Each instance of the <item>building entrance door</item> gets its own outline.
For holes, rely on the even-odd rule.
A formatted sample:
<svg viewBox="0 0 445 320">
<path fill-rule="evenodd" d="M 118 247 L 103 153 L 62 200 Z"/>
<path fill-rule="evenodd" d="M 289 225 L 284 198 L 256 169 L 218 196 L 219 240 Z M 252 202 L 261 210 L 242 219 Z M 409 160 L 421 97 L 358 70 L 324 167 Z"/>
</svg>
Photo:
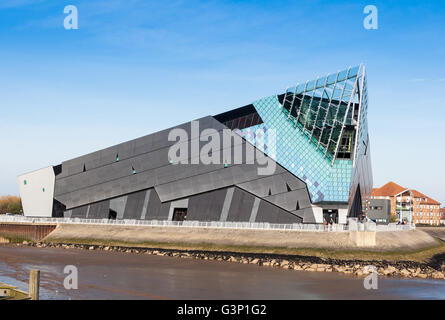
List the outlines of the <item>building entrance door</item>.
<svg viewBox="0 0 445 320">
<path fill-rule="evenodd" d="M 187 208 L 175 208 L 173 214 L 173 221 L 185 221 L 186 219 L 187 212 Z"/>
<path fill-rule="evenodd" d="M 116 220 L 117 216 L 117 212 L 111 209 L 109 209 L 109 214 L 108 219 L 111 220 Z"/>
<path fill-rule="evenodd" d="M 323 209 L 323 214 L 324 222 L 328 223 L 329 224 L 337 224 L 338 222 L 338 209 Z"/>
</svg>

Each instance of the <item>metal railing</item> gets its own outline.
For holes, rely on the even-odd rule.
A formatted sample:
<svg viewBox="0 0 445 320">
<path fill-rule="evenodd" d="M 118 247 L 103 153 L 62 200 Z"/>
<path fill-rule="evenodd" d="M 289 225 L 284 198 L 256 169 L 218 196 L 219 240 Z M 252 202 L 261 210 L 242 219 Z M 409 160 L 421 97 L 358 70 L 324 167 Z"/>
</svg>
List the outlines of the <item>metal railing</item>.
<svg viewBox="0 0 445 320">
<path fill-rule="evenodd" d="M 329 225 L 317 224 L 305 224 L 301 223 L 287 224 L 260 223 L 258 222 L 224 222 L 214 221 L 210 222 L 198 221 L 178 221 L 156 220 L 130 220 L 126 219 L 122 220 L 96 219 L 70 218 L 56 218 L 13 216 L 0 215 L 0 222 L 33 223 L 70 224 L 108 225 L 141 226 L 178 227 L 209 228 L 244 229 L 273 230 L 287 230 L 300 231 L 323 232 L 330 232 L 363 231 L 394 231 L 411 230 L 415 227 L 412 225 L 398 225 L 394 224 L 384 225 L 377 225 L 371 221 L 366 222 L 363 226 L 355 219 L 348 219 L 348 225 L 336 224 Z"/>
<path fill-rule="evenodd" d="M 414 230 L 415 228 L 415 224 L 413 224 L 399 225 L 395 223 L 391 223 L 387 225 L 376 225 L 376 231 L 405 231 Z"/>
<path fill-rule="evenodd" d="M 335 225 L 309 224 L 296 223 L 294 224 L 281 224 L 250 222 L 222 222 L 214 221 L 210 222 L 198 221 L 178 221 L 156 220 L 125 220 L 94 219 L 72 218 L 41 218 L 4 216 L 0 216 L 0 222 L 33 223 L 71 224 L 109 225 L 142 226 L 178 227 L 209 228 L 247 229 L 270 230 L 287 230 L 302 231 L 325 232 L 340 232 L 347 231 L 347 225 Z"/>
<path fill-rule="evenodd" d="M 349 218 L 348 221 L 349 231 L 374 231 L 378 232 L 395 231 L 406 231 L 415 229 L 415 225 L 411 224 L 401 225 L 403 224 L 390 223 L 386 225 L 381 225 L 374 222 L 370 220 L 364 222 L 360 222 L 357 218 Z"/>
</svg>

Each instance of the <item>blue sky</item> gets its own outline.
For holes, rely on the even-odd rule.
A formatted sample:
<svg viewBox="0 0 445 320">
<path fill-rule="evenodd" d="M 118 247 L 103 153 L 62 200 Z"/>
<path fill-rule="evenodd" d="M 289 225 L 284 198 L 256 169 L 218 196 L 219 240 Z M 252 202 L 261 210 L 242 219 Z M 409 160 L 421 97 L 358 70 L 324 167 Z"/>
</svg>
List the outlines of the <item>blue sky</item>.
<svg viewBox="0 0 445 320">
<path fill-rule="evenodd" d="M 18 194 L 16 175 L 43 167 L 203 116 L 215 114 L 250 103 L 259 98 L 282 92 L 287 86 L 363 62 L 367 66 L 369 94 L 369 121 L 375 187 L 392 180 L 408 188 L 415 188 L 445 204 L 445 170 L 443 165 L 445 133 L 443 122 L 445 114 L 445 3 L 441 1 L 222 1 L 56 0 L 1 0 L 0 5 L 0 98 L 1 118 L 0 145 L 4 153 L 0 160 L 0 194 Z M 366 30 L 363 26 L 363 8 L 370 3 L 378 7 L 379 30 Z M 77 5 L 79 17 L 79 30 L 64 30 L 64 6 Z"/>
</svg>

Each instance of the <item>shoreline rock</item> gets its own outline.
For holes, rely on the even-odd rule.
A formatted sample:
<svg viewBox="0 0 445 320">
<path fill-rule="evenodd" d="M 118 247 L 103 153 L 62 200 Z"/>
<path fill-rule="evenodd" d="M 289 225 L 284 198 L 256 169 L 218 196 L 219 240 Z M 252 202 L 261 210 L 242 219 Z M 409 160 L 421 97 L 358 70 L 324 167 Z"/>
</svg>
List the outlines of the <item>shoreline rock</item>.
<svg viewBox="0 0 445 320">
<path fill-rule="evenodd" d="M 20 246 L 29 246 L 41 248 L 81 249 L 91 251 L 96 251 L 101 250 L 106 251 L 119 252 L 127 254 L 146 254 L 187 259 L 193 258 L 197 259 L 219 261 L 234 262 L 244 264 L 252 264 L 260 266 L 271 267 L 298 271 L 317 272 L 336 272 L 346 274 L 350 274 L 359 277 L 364 277 L 372 272 L 367 266 L 374 266 L 379 276 L 407 278 L 413 278 L 445 280 L 445 260 L 440 263 L 435 263 L 435 268 L 431 265 L 424 263 L 419 263 L 412 261 L 400 261 L 396 262 L 378 261 L 355 261 L 327 259 L 311 256 L 304 257 L 300 256 L 289 256 L 269 254 L 246 253 L 193 250 L 166 249 L 154 248 L 129 247 L 106 245 L 75 244 L 69 243 L 57 243 L 35 242 L 24 241 Z"/>
</svg>

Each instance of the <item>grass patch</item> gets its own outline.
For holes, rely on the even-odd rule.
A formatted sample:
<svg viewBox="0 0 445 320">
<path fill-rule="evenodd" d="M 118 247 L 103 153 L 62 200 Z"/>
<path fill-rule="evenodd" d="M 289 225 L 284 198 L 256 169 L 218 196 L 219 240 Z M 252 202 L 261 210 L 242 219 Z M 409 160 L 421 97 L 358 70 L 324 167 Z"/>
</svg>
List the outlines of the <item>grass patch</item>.
<svg viewBox="0 0 445 320">
<path fill-rule="evenodd" d="M 437 240 L 437 245 L 416 250 L 396 251 L 381 252 L 379 251 L 362 249 L 344 250 L 313 248 L 295 248 L 277 247 L 255 246 L 229 245 L 223 245 L 204 243 L 191 244 L 181 243 L 149 242 L 130 242 L 89 238 L 79 239 L 61 239 L 52 239 L 48 242 L 54 243 L 111 246 L 158 249 L 177 250 L 187 250 L 242 253 L 257 254 L 284 255 L 314 257 L 318 257 L 324 259 L 351 260 L 374 261 L 404 261 L 427 262 L 436 255 L 445 253 L 445 242 Z"/>
<path fill-rule="evenodd" d="M 31 239 L 26 237 L 20 236 L 15 236 L 8 234 L 4 233 L 0 233 L 0 238 L 6 239 L 7 240 L 11 243 L 21 243 L 24 241 L 32 241 Z"/>
</svg>

